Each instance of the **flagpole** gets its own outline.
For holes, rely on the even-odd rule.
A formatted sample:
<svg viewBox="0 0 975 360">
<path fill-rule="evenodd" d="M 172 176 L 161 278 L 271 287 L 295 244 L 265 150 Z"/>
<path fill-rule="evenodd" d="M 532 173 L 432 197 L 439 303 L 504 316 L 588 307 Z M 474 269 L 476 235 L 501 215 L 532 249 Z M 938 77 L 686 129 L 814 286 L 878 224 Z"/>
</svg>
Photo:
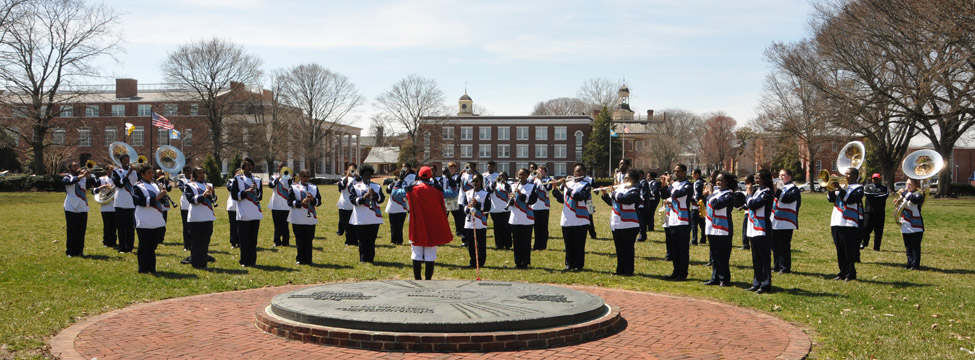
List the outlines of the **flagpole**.
<svg viewBox="0 0 975 360">
<path fill-rule="evenodd" d="M 623 128 L 622 143 L 622 155 L 621 159 L 625 159 L 625 135 L 627 131 L 627 127 L 625 123 Z"/>
<path fill-rule="evenodd" d="M 609 161 L 607 166 L 608 170 L 608 177 L 612 179 L 613 178 L 612 167 L 611 168 L 612 160 L 612 143 L 613 131 L 611 126 L 611 131 L 609 134 Z"/>
<path fill-rule="evenodd" d="M 149 143 L 149 155 L 147 155 L 149 165 L 152 166 L 153 156 L 151 156 L 152 148 L 152 140 L 153 136 L 151 134 L 151 129 L 155 126 L 152 126 L 152 115 L 154 112 L 151 105 L 150 106 L 150 126 L 148 127 L 150 130 L 148 132 L 150 136 Z"/>
</svg>

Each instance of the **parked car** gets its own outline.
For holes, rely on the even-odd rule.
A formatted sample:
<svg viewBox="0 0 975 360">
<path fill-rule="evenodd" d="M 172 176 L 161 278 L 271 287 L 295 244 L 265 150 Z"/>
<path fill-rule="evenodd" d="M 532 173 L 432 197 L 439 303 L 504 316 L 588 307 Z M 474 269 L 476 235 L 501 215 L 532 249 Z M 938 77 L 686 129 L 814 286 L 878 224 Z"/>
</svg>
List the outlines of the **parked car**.
<svg viewBox="0 0 975 360">
<path fill-rule="evenodd" d="M 896 192 L 902 189 L 906 188 L 906 182 L 895 182 L 894 185 L 894 192 Z"/>
<path fill-rule="evenodd" d="M 799 185 L 797 185 L 801 193 L 802 192 L 821 192 L 822 190 L 818 183 L 814 182 L 807 182 L 807 183 Z"/>
</svg>

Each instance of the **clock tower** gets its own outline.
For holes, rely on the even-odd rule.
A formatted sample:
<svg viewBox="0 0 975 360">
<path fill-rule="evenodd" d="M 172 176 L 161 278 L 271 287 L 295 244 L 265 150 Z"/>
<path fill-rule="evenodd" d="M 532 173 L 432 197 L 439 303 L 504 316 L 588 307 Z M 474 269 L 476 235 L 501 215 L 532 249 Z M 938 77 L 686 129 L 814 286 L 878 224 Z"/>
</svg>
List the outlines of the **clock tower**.
<svg viewBox="0 0 975 360">
<path fill-rule="evenodd" d="M 468 95 L 465 88 L 465 94 L 459 99 L 458 104 L 458 116 L 474 116 L 473 109 L 473 103 L 472 99 Z"/>
</svg>

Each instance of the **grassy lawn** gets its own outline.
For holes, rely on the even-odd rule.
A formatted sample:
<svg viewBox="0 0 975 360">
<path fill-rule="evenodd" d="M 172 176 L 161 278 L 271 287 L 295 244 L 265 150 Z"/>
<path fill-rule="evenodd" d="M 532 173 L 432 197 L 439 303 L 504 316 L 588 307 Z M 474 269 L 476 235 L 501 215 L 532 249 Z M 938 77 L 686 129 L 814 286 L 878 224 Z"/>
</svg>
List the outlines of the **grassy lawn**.
<svg viewBox="0 0 975 360">
<path fill-rule="evenodd" d="M 736 237 L 732 260 L 732 277 L 736 287 L 724 288 L 700 285 L 709 275 L 707 246 L 691 247 L 690 281 L 676 283 L 662 280 L 671 271 L 671 264 L 663 260 L 664 246 L 659 226 L 647 242 L 637 244 L 636 277 L 614 277 L 615 256 L 608 226 L 608 208 L 599 203 L 596 216 L 599 239 L 587 241 L 586 272 L 562 273 L 563 246 L 559 224 L 560 205 L 555 202 L 550 222 L 551 237 L 548 251 L 533 252 L 531 270 L 514 270 L 512 252 L 491 250 L 494 243 L 489 230 L 487 267 L 480 272 L 483 279 L 566 284 L 581 284 L 664 293 L 712 299 L 775 314 L 806 329 L 814 339 L 812 358 L 944 359 L 973 357 L 959 348 L 975 348 L 975 256 L 973 199 L 933 200 L 924 207 L 927 231 L 922 244 L 922 271 L 904 271 L 905 256 L 899 228 L 888 219 L 882 252 L 864 251 L 858 269 L 859 281 L 850 283 L 830 281 L 837 271 L 835 252 L 828 230 L 830 205 L 821 194 L 805 194 L 800 216 L 800 227 L 793 239 L 793 274 L 773 275 L 774 294 L 759 295 L 741 290 L 751 283 L 751 254 L 740 250 L 740 232 Z M 295 266 L 295 247 L 271 248 L 272 225 L 269 218 L 261 223 L 257 267 L 243 269 L 237 265 L 238 251 L 230 249 L 224 200 L 227 192 L 222 192 L 210 252 L 218 261 L 205 272 L 178 263 L 184 256 L 178 211 L 170 214 L 166 242 L 158 250 L 157 276 L 138 274 L 135 255 L 118 253 L 101 245 L 101 220 L 96 203 L 90 214 L 84 259 L 64 256 L 63 193 L 0 193 L 0 337 L 0 358 L 48 356 L 46 341 L 59 331 L 81 319 L 136 303 L 197 294 L 290 284 L 309 284 L 341 281 L 412 278 L 408 246 L 390 246 L 388 224 L 380 228 L 375 265 L 358 264 L 356 247 L 347 247 L 335 233 L 337 218 L 335 188 L 327 185 L 323 220 L 317 230 L 313 267 Z M 463 268 L 469 260 L 458 239 L 440 249 L 435 279 L 474 279 L 473 270 Z M 735 212 L 736 229 L 740 224 L 741 213 Z"/>
</svg>

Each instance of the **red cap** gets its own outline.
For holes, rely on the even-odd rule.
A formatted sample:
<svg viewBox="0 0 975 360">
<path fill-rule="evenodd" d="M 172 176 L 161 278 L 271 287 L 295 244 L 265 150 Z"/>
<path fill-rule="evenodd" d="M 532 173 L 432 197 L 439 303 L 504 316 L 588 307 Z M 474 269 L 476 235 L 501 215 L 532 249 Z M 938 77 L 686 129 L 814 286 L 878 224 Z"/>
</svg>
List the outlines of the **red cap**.
<svg viewBox="0 0 975 360">
<path fill-rule="evenodd" d="M 433 175 L 431 167 L 425 166 L 421 167 L 418 173 L 420 179 L 425 180 L 431 179 Z"/>
<path fill-rule="evenodd" d="M 881 178 L 881 175 L 878 173 L 874 173 L 871 178 Z"/>
</svg>

